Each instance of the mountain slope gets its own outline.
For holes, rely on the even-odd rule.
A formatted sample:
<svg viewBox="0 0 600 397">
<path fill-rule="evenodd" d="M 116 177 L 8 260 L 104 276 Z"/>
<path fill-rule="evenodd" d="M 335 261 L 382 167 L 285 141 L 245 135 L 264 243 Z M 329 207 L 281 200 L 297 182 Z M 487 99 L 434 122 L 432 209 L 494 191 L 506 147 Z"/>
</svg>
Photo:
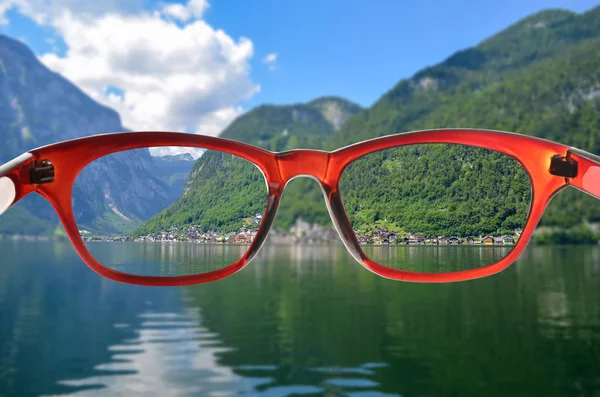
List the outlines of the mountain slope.
<svg viewBox="0 0 600 397">
<path fill-rule="evenodd" d="M 600 6 L 582 14 L 559 10 L 543 11 L 520 21 L 475 47 L 457 52 L 441 63 L 418 72 L 412 78 L 402 80 L 371 107 L 350 117 L 336 129 L 328 141 L 292 141 L 283 133 L 286 128 L 278 117 L 270 117 L 266 108 L 259 108 L 238 119 L 223 135 L 277 150 L 287 146 L 332 149 L 358 141 L 388 134 L 426 128 L 468 127 L 507 130 L 549 138 L 600 153 Z M 321 223 L 329 222 L 326 212 L 313 209 L 322 207 L 322 197 L 315 182 L 303 180 L 300 188 L 290 185 L 286 191 L 278 217 L 280 227 L 287 227 L 299 216 L 310 221 Z M 561 194 L 542 221 L 550 225 L 570 226 L 584 221 L 600 221 L 600 207 L 595 200 L 581 194 L 570 192 Z M 377 222 L 379 216 L 389 210 L 387 203 L 370 197 L 373 208 L 369 216 L 360 218 L 363 225 Z M 482 230 L 469 230 L 469 234 L 487 233 L 492 225 L 501 225 L 505 229 L 511 224 L 509 211 L 504 218 L 491 221 L 481 220 Z M 351 171 L 365 180 L 376 180 L 377 167 L 356 164 Z M 426 153 L 418 157 L 430 164 L 432 170 L 443 169 L 442 157 Z M 450 199 L 442 194 L 432 206 L 442 212 Z M 429 227 L 428 233 L 445 233 L 457 230 Z M 162 214 L 162 225 L 173 224 L 169 215 Z M 422 180 L 434 184 L 433 173 L 421 176 Z M 306 105 L 321 106 L 318 100 Z M 303 137 L 306 132 L 303 128 L 298 135 Z M 507 192 L 508 185 L 498 189 Z M 523 218 L 522 205 L 518 217 Z M 278 144 L 284 135 L 284 144 Z M 349 205 L 348 212 L 354 216 Z M 322 131 L 316 126 L 313 131 Z"/>
<path fill-rule="evenodd" d="M 70 82 L 43 66 L 26 46 L 19 42 L 0 35 L 0 163 L 7 161 L 35 147 L 93 134 L 120 131 L 124 129 L 116 112 L 95 102 Z M 81 227 L 105 233 L 127 231 L 169 204 L 179 192 L 173 191 L 169 185 L 152 173 L 153 160 L 147 149 L 118 154 L 109 159 L 99 160 L 81 174 L 74 188 L 74 210 Z M 46 201 L 35 195 L 30 195 L 0 218 L 0 233 L 49 234 L 55 227 L 58 221 L 54 211 Z"/>
<path fill-rule="evenodd" d="M 428 126 L 443 127 L 457 127 L 449 123 L 463 122 L 468 124 L 471 120 L 440 119 L 435 123 L 429 120 L 432 112 L 448 105 L 458 106 L 484 89 L 511 80 L 515 73 L 523 73 L 525 69 L 534 70 L 539 62 L 549 59 L 559 61 L 561 57 L 568 56 L 571 49 L 585 42 L 600 37 L 600 6 L 582 14 L 559 10 L 544 11 L 533 15 L 513 25 L 475 47 L 457 52 L 441 63 L 418 72 L 412 78 L 402 80 L 367 110 L 349 119 L 336 135 L 332 143 L 336 147 L 369 138 Z M 497 128 L 492 125 L 459 125 L 465 127 Z M 539 98 L 531 97 L 532 103 L 538 103 Z"/>
<path fill-rule="evenodd" d="M 456 54 L 440 64 L 418 73 L 411 79 L 402 81 L 368 110 L 350 119 L 333 138 L 335 145 L 348 144 L 364 138 L 420 129 L 452 127 L 486 128 L 512 131 L 554 140 L 594 152 L 600 153 L 600 6 L 582 15 L 559 11 L 542 12 L 522 21 L 473 49 L 459 52 L 463 62 L 458 62 Z M 583 221 L 600 222 L 600 206 L 596 199 L 570 189 L 557 196 L 545 214 L 541 224 L 565 227 L 577 225 Z M 372 170 L 356 166 L 355 171 L 368 178 Z M 478 63 L 463 55 L 468 53 L 482 55 Z M 448 79 L 450 75 L 461 78 Z"/>
<path fill-rule="evenodd" d="M 360 106 L 338 97 L 322 97 L 305 104 L 283 105 L 262 105 L 246 113 L 238 118 L 227 128 L 222 132 L 221 137 L 232 139 L 262 147 L 270 150 L 277 151 L 300 147 L 313 148 L 321 147 L 324 139 L 332 136 L 347 119 L 362 110 Z"/>
<path fill-rule="evenodd" d="M 136 234 L 140 235 L 165 230 L 171 226 L 192 224 L 200 226 L 205 231 L 235 232 L 258 213 L 262 213 L 266 207 L 266 188 L 263 176 L 252 164 L 235 157 L 208 150 L 195 164 L 185 187 L 185 193 L 177 202 L 144 225 Z M 334 135 L 336 130 L 350 116 L 361 110 L 359 106 L 341 98 L 325 97 L 307 103 L 283 106 L 264 105 L 252 110 L 236 119 L 220 136 L 278 151 L 302 147 L 317 148 L 322 147 L 324 141 Z M 286 203 L 293 204 L 281 208 L 278 218 L 278 226 L 287 228 L 299 217 L 317 218 L 324 223 L 328 216 L 320 191 L 312 186 L 311 181 L 300 180 L 286 188 Z"/>
</svg>

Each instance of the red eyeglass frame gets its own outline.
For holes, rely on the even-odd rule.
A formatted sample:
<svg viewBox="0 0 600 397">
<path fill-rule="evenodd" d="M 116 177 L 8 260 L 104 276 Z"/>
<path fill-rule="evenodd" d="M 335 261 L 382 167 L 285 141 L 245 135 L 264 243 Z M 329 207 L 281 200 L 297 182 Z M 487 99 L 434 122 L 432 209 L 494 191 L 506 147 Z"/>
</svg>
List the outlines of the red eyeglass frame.
<svg viewBox="0 0 600 397">
<path fill-rule="evenodd" d="M 503 131 L 467 129 L 439 129 L 418 131 L 385 136 L 354 144 L 332 152 L 300 149 L 277 153 L 228 139 L 173 132 L 131 132 L 97 135 L 49 145 L 32 150 L 0 167 L 0 182 L 10 180 L 14 186 L 14 199 L 4 210 L 32 192 L 36 192 L 52 203 L 69 238 L 82 260 L 95 272 L 114 281 L 149 286 L 169 286 L 188 285 L 214 281 L 224 278 L 244 268 L 257 253 L 264 242 L 273 222 L 285 186 L 292 179 L 299 176 L 313 177 L 321 185 L 330 215 L 344 244 L 353 257 L 368 270 L 390 279 L 417 282 L 454 282 L 489 276 L 506 268 L 518 258 L 525 248 L 548 203 L 554 195 L 567 186 L 572 186 L 600 199 L 600 157 L 575 148 L 538 138 Z M 88 250 L 79 233 L 72 210 L 72 186 L 79 172 L 89 163 L 101 157 L 120 151 L 160 146 L 185 146 L 219 151 L 235 155 L 250 161 L 262 171 L 268 186 L 267 207 L 255 238 L 242 258 L 225 268 L 198 275 L 167 277 L 130 275 L 113 270 L 97 262 Z M 532 180 L 532 199 L 531 210 L 521 236 L 511 252 L 498 262 L 484 267 L 445 273 L 426 273 L 398 270 L 383 266 L 369 259 L 363 252 L 345 212 L 339 190 L 339 181 L 346 167 L 355 160 L 369 153 L 398 146 L 424 143 L 461 144 L 494 150 L 512 157 L 524 167 Z"/>
</svg>

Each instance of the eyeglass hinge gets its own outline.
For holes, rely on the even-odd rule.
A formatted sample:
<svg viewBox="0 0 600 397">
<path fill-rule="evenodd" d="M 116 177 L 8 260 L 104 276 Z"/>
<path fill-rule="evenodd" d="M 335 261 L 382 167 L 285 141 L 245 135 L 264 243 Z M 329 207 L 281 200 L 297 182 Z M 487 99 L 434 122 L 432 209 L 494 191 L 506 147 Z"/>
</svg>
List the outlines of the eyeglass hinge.
<svg viewBox="0 0 600 397">
<path fill-rule="evenodd" d="M 54 182 L 55 176 L 55 172 L 53 164 L 50 160 L 42 160 L 33 163 L 29 173 L 30 179 L 30 184 L 44 184 Z"/>
<path fill-rule="evenodd" d="M 552 156 L 549 171 L 551 175 L 560 176 L 568 178 L 573 178 L 577 176 L 578 170 L 578 164 L 575 160 L 562 155 L 557 154 Z"/>
</svg>

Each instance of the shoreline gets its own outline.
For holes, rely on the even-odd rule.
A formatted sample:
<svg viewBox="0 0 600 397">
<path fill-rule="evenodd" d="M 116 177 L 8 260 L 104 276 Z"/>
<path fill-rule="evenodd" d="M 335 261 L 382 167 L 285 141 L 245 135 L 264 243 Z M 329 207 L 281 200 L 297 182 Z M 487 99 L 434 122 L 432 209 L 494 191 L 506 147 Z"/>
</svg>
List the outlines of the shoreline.
<svg viewBox="0 0 600 397">
<path fill-rule="evenodd" d="M 161 245 L 181 245 L 186 244 L 198 246 L 250 246 L 252 243 L 235 243 L 180 241 L 131 241 L 109 240 L 89 240 L 84 242 L 85 244 L 92 243 L 127 243 Z M 517 244 L 412 244 L 360 244 L 361 247 L 389 248 L 398 247 L 475 247 L 494 248 L 513 247 Z M 4 235 L 0 237 L 0 241 L 31 242 L 70 242 L 68 238 L 64 237 L 44 236 L 14 235 Z M 281 241 L 281 239 L 277 239 L 273 241 L 267 240 L 265 244 L 280 246 L 295 246 L 299 245 L 306 246 L 343 246 L 342 242 L 338 240 L 318 241 Z M 548 244 L 541 243 L 531 240 L 527 245 L 540 247 L 549 246 L 599 246 L 600 242 L 588 243 L 575 243 L 571 242 Z"/>
</svg>

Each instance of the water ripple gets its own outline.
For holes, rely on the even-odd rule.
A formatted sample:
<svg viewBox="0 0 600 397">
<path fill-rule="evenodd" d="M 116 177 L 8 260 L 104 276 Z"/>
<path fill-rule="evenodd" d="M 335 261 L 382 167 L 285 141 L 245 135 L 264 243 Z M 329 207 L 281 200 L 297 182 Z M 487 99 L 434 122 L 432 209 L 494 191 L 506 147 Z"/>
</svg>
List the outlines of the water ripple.
<svg viewBox="0 0 600 397">
<path fill-rule="evenodd" d="M 256 378 L 248 379 L 235 374 L 232 369 L 220 365 L 217 361 L 217 356 L 232 349 L 223 345 L 216 334 L 201 326 L 201 319 L 198 311 L 189 309 L 183 313 L 146 312 L 137 317 L 142 321 L 137 326 L 121 323 L 114 323 L 115 328 L 132 328 L 133 336 L 123 339 L 120 343 L 108 347 L 108 351 L 112 352 L 111 361 L 94 366 L 93 375 L 83 379 L 67 379 L 56 382 L 60 385 L 65 386 L 74 394 L 83 396 L 103 394 L 118 395 L 137 395 L 148 394 L 166 396 L 193 395 L 227 396 L 243 392 L 249 392 L 262 385 L 268 384 L 274 380 L 270 378 Z"/>
</svg>

